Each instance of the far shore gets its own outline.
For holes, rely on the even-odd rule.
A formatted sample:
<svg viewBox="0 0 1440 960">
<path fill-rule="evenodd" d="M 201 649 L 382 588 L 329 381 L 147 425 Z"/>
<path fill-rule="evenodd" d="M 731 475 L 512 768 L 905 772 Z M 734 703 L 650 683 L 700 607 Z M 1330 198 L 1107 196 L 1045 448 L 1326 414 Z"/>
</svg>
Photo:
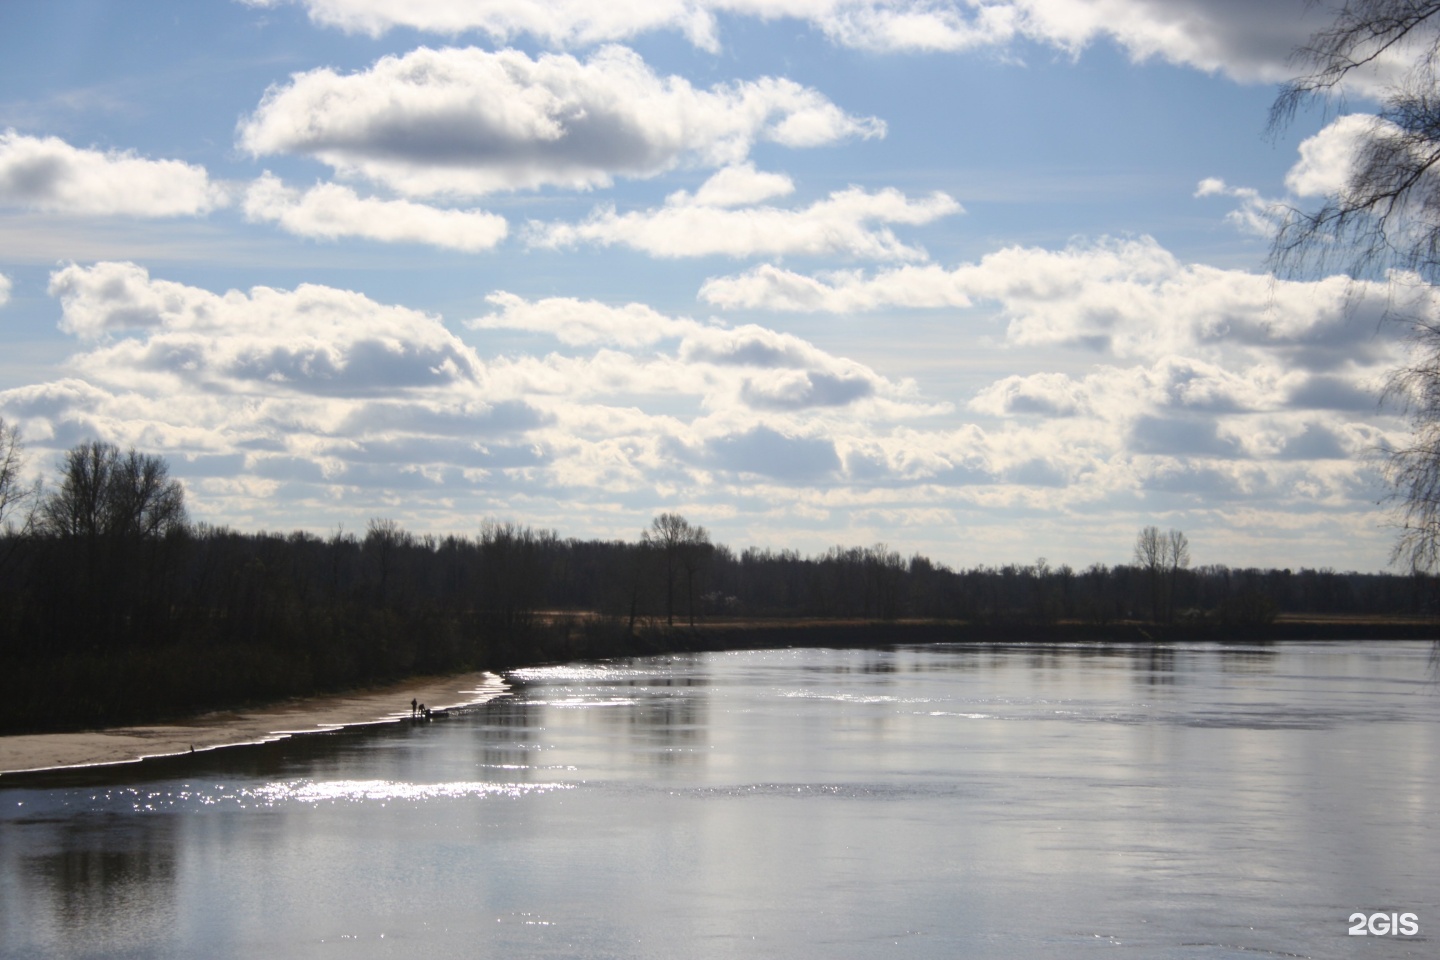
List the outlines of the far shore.
<svg viewBox="0 0 1440 960">
<path fill-rule="evenodd" d="M 411 698 L 434 710 L 482 703 L 505 693 L 509 688 L 497 674 L 474 672 L 441 678 L 425 678 L 352 693 L 296 699 L 251 710 L 223 711 L 206 714 L 179 723 L 121 727 L 88 731 L 0 736 L 0 774 L 136 762 L 146 758 L 182 754 L 277 740 L 301 734 L 331 731 L 350 726 L 408 721 Z"/>
</svg>

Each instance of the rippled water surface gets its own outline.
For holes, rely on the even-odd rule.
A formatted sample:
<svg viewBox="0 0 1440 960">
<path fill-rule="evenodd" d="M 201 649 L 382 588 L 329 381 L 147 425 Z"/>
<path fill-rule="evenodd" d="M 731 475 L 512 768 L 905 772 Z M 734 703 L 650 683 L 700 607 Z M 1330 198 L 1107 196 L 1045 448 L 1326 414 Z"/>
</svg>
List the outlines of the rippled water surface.
<svg viewBox="0 0 1440 960">
<path fill-rule="evenodd" d="M 746 957 L 1434 957 L 1440 921 L 1440 693 L 1429 643 L 1165 647 L 932 647 L 707 654 L 522 671 L 516 694 L 427 725 L 399 724 L 39 780 L 0 778 L 0 957 Z M 1415 913 L 1417 936 L 1347 936 L 1351 913 Z"/>
</svg>

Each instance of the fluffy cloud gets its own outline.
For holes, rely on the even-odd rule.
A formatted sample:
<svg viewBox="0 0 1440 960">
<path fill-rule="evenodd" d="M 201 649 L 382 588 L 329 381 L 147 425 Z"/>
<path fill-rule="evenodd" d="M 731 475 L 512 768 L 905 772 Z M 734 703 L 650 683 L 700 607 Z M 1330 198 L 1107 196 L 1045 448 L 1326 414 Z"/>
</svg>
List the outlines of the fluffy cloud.
<svg viewBox="0 0 1440 960">
<path fill-rule="evenodd" d="M 485 211 L 440 209 L 410 201 L 361 198 L 350 188 L 335 184 L 320 184 L 304 192 L 288 187 L 268 172 L 246 189 L 243 212 L 250 221 L 278 223 L 286 231 L 300 236 L 329 239 L 352 236 L 387 242 L 419 243 L 471 252 L 489 250 L 501 242 L 509 231 L 505 218 Z"/>
<path fill-rule="evenodd" d="M 758 171 L 749 162 L 726 167 L 711 175 L 691 197 L 685 190 L 677 192 L 667 199 L 670 204 L 722 208 L 753 205 L 774 198 L 788 195 L 794 191 L 793 181 L 787 175 Z"/>
<path fill-rule="evenodd" d="M 510 329 L 544 333 L 555 337 L 567 345 L 611 345 L 632 348 L 651 345 L 663 339 L 678 337 L 700 328 L 695 321 L 668 317 L 645 305 L 633 303 L 618 307 L 570 298 L 550 298 L 532 302 L 504 291 L 488 295 L 487 301 L 499 307 L 499 312 L 471 320 L 467 325 L 474 329 Z"/>
<path fill-rule="evenodd" d="M 701 289 L 701 298 L 721 306 L 808 311 L 850 312 L 888 307 L 966 307 L 979 300 L 997 303 L 1008 322 L 1007 339 L 1015 345 L 1077 347 L 1122 358 L 1153 358 L 1185 353 L 1213 357 L 1256 349 L 1273 351 L 1306 368 L 1322 369 L 1391 355 L 1392 340 L 1376 334 L 1376 325 L 1388 306 L 1388 287 L 1333 277 L 1310 283 L 1279 281 L 1270 276 L 1181 263 L 1151 238 L 1077 244 L 1060 251 L 1014 247 L 988 254 L 978 262 L 948 269 L 936 265 L 908 266 L 875 274 L 845 273 L 809 277 L 768 265 L 735 277 L 711 279 Z"/>
<path fill-rule="evenodd" d="M 3 307 L 8 301 L 11 294 L 12 284 L 9 278 L 3 274 L 0 274 L 0 307 Z"/>
<path fill-rule="evenodd" d="M 62 302 L 61 329 L 85 337 L 107 340 L 77 362 L 100 383 L 132 386 L 131 377 L 151 382 L 179 381 L 206 393 L 271 395 L 285 393 L 321 396 L 362 396 L 380 392 L 478 382 L 483 366 L 471 350 L 433 318 L 404 308 L 381 305 L 357 293 L 309 284 L 286 292 L 263 287 L 218 295 L 196 287 L 151 278 L 143 268 L 129 263 L 102 263 L 89 267 L 70 265 L 53 273 L 49 291 Z M 137 330 L 141 336 L 115 336 Z"/>
<path fill-rule="evenodd" d="M 210 181 L 205 169 L 176 160 L 148 160 L 127 152 L 78 149 L 55 137 L 35 138 L 10 130 L 0 133 L 0 205 L 63 214 L 112 216 L 163 217 L 202 215 L 228 202 L 224 190 Z"/>
<path fill-rule="evenodd" d="M 1023 37 L 1074 53 L 1101 39 L 1116 43 L 1137 60 L 1157 58 L 1211 72 L 1221 71 L 1241 80 L 1270 82 L 1290 76 L 1289 53 L 1322 23 L 1303 0 L 1281 0 L 1260 4 L 1244 0 L 658 0 L 637 4 L 617 4 L 599 0 L 290 0 L 304 5 L 315 22 L 375 36 L 396 26 L 449 35 L 478 31 L 503 42 L 524 34 L 556 46 L 584 45 L 624 39 L 655 30 L 678 31 L 702 48 L 716 50 L 720 42 L 716 14 L 751 16 L 767 20 L 791 18 L 809 23 L 840 45 L 878 51 L 957 51 L 1005 45 Z M 256 6 L 272 6 L 287 0 L 244 0 Z"/>
<path fill-rule="evenodd" d="M 1195 192 L 1196 197 L 1226 196 L 1239 199 L 1240 205 L 1226 215 L 1226 220 L 1244 232 L 1267 239 L 1273 238 L 1295 208 L 1306 199 L 1343 196 L 1362 156 L 1365 142 L 1371 138 L 1400 136 L 1399 127 L 1371 114 L 1348 114 L 1334 119 L 1317 133 L 1298 145 L 1298 158 L 1287 172 L 1284 181 L 1290 195 L 1285 201 L 1269 200 L 1252 188 L 1231 186 L 1219 178 L 1211 177 L 1201 180 Z"/>
<path fill-rule="evenodd" d="M 104 262 L 88 268 L 72 264 L 51 274 L 49 294 L 61 300 L 63 308 L 59 325 L 61 330 L 85 339 L 96 339 L 112 333 L 138 329 L 167 327 L 181 329 L 204 324 L 222 299 L 204 290 L 169 281 L 152 280 L 145 269 L 132 263 Z"/>
<path fill-rule="evenodd" d="M 730 434 L 709 439 L 695 449 L 684 451 L 683 455 L 699 463 L 729 472 L 772 478 L 792 484 L 812 484 L 834 478 L 841 465 L 833 443 L 822 438 L 787 435 L 767 426 L 761 425 L 740 433 Z"/>
<path fill-rule="evenodd" d="M 809 276 L 764 263 L 743 274 L 709 279 L 702 285 L 699 295 L 702 300 L 725 309 L 763 309 L 802 312 L 849 313 L 895 306 L 919 308 L 934 307 L 966 307 L 972 303 L 959 276 L 936 265 L 905 266 L 888 270 L 868 279 L 858 272 L 830 272 L 817 276 Z"/>
<path fill-rule="evenodd" d="M 976 390 L 964 407 L 974 424 L 846 438 L 836 443 L 849 484 L 908 491 L 922 504 L 927 489 L 1000 510 L 1027 505 L 1087 512 L 1135 498 L 1193 508 L 1251 501 L 1288 509 L 1364 512 L 1377 493 L 1367 456 L 1400 436 L 1398 423 L 1377 410 L 1374 386 L 1400 354 L 1399 330 L 1381 321 L 1394 290 L 1337 277 L 1305 283 L 1182 263 L 1149 238 L 1081 243 L 1056 251 L 1014 247 L 950 269 L 934 265 L 901 266 L 867 275 L 856 271 L 807 276 L 770 265 L 705 284 L 703 298 L 722 305 L 839 313 L 899 307 L 993 312 L 1006 326 L 993 362 L 1017 347 L 1042 348 L 1050 362 L 1072 368 L 1006 376 Z M 1437 306 L 1427 288 L 1416 288 L 1412 312 L 1433 316 Z M 1088 373 L 1072 372 L 1089 359 Z"/>
<path fill-rule="evenodd" d="M 1398 128 L 1375 116 L 1366 114 L 1349 114 L 1336 118 L 1316 134 L 1302 141 L 1298 148 L 1299 159 L 1286 174 L 1285 185 L 1297 197 L 1319 197 L 1343 193 L 1356 164 L 1361 142 L 1377 133 L 1398 132 Z"/>
<path fill-rule="evenodd" d="M 314 526 L 345 519 L 356 507 L 336 509 L 340 498 L 359 497 L 374 511 L 400 492 L 437 494 L 431 508 L 444 510 L 443 484 L 465 490 L 484 479 L 498 487 L 544 465 L 551 456 L 538 439 L 554 418 L 536 405 L 494 386 L 482 359 L 432 315 L 374 301 L 358 293 L 310 284 L 286 291 L 262 287 L 221 293 L 155 278 L 133 263 L 63 266 L 51 276 L 51 293 L 60 300 L 60 327 L 86 340 L 83 350 L 69 361 L 70 378 L 0 392 L 0 410 L 20 424 L 37 449 L 59 450 L 94 436 L 170 455 L 173 469 L 183 478 L 201 516 Z"/>
<path fill-rule="evenodd" d="M 84 341 L 66 379 L 0 392 L 0 409 L 43 449 L 59 449 L 93 436 L 185 456 L 176 473 L 193 480 L 198 503 L 251 504 L 281 496 L 301 510 L 329 497 L 431 490 L 439 502 L 513 488 L 548 496 L 573 485 L 616 492 L 760 477 L 815 481 L 839 470 L 835 431 L 863 432 L 897 418 L 933 415 L 943 407 L 916 402 L 914 383 L 893 380 L 795 336 L 752 325 L 738 327 L 665 315 L 637 303 L 618 306 L 564 299 L 530 301 L 502 292 L 491 296 L 496 311 L 471 323 L 476 330 L 511 329 L 551 336 L 576 352 L 482 357 L 435 317 L 325 286 L 217 292 L 157 278 L 131 262 L 62 266 L 50 278 L 63 329 Z"/>
<path fill-rule="evenodd" d="M 1222 72 L 1244 82 L 1273 82 L 1290 78 L 1294 69 L 1288 61 L 1294 49 L 1328 21 L 1327 11 L 1314 9 L 1304 0 L 1287 0 L 1258 4 L 1243 0 L 1015 0 L 1012 5 L 1021 21 L 1019 29 L 1027 36 L 1076 52 L 1094 41 L 1106 38 L 1118 44 L 1136 61 L 1156 58 L 1210 72 Z"/>
<path fill-rule="evenodd" d="M 925 411 L 913 402 L 914 384 L 890 381 L 861 363 L 831 354 L 798 337 L 751 324 L 735 327 L 667 316 L 639 303 L 616 306 L 565 298 L 530 301 L 502 291 L 488 298 L 500 311 L 468 322 L 473 329 L 513 329 L 551 335 L 569 346 L 622 347 L 633 354 L 603 349 L 588 359 L 548 358 L 543 362 L 514 361 L 505 374 L 492 367 L 494 377 L 513 377 L 521 390 L 590 397 L 612 393 L 688 394 L 699 397 L 707 409 L 747 417 L 758 411 L 797 412 L 846 407 L 863 400 L 882 399 L 889 410 Z M 660 350 L 663 343 L 674 343 L 673 350 Z"/>
<path fill-rule="evenodd" d="M 768 141 L 791 147 L 818 146 L 851 137 L 882 137 L 885 126 L 877 119 L 850 116 L 819 93 L 786 79 L 764 78 L 698 90 L 681 77 L 659 77 L 631 50 L 607 46 L 583 61 L 568 55 L 547 54 L 534 59 L 516 50 L 418 49 L 400 57 L 384 57 L 365 72 L 343 75 L 326 68 L 295 75 L 288 84 L 270 88 L 254 114 L 240 123 L 239 142 L 252 155 L 295 153 L 313 155 L 347 176 L 363 176 L 410 196 L 479 195 L 495 191 L 557 186 L 578 189 L 608 185 L 616 175 L 647 178 L 684 163 L 719 166 L 744 162 L 755 142 Z"/>
<path fill-rule="evenodd" d="M 958 278 L 977 304 L 1009 313 L 1011 340 L 1045 344 L 1047 357 L 1100 357 L 1086 372 L 1046 371 L 1002 378 L 952 403 L 809 340 L 764 326 L 667 315 L 644 305 L 491 294 L 492 312 L 469 323 L 476 332 L 506 330 L 542 338 L 507 337 L 505 355 L 482 355 L 436 317 L 326 286 L 217 292 L 159 279 L 128 262 L 65 266 L 51 276 L 63 328 L 83 340 L 67 378 L 0 392 L 0 413 L 19 424 L 39 453 L 97 436 L 165 453 L 193 493 L 198 515 L 252 523 L 324 526 L 368 508 L 417 526 L 462 530 L 478 516 L 524 510 L 527 521 L 581 528 L 608 511 L 626 527 L 661 498 L 712 524 L 717 504 L 747 520 L 729 534 L 779 543 L 805 518 L 849 516 L 851 528 L 919 544 L 934 542 L 934 527 L 1035 509 L 1132 522 L 1136 511 L 1190 508 L 1362 512 L 1372 505 L 1361 454 L 1391 439 L 1392 422 L 1363 405 L 1363 376 L 1376 370 L 1393 346 L 1328 324 L 1345 291 L 1312 284 L 1304 297 L 1279 289 L 1272 313 L 1256 313 L 1247 287 L 1219 305 L 1204 268 L 1181 266 L 1149 240 L 1048 251 L 1002 250 Z"/>
<path fill-rule="evenodd" d="M 304 5 L 313 21 L 348 31 L 376 36 L 398 26 L 451 36 L 474 31 L 484 33 L 502 42 L 527 34 L 552 45 L 584 45 L 627 38 L 653 30 L 681 30 L 695 44 L 710 50 L 716 47 L 716 26 L 710 4 L 693 0 L 647 0 L 643 3 L 616 4 L 597 0 L 241 0 L 251 6 L 272 7 L 289 1 Z"/>
<path fill-rule="evenodd" d="M 851 187 L 801 209 L 743 206 L 746 197 L 781 188 L 779 181 L 765 182 L 760 174 L 739 178 L 727 167 L 691 195 L 683 191 L 669 197 L 663 208 L 619 214 L 613 206 L 603 207 L 578 224 L 533 224 L 530 241 L 536 246 L 559 248 L 587 242 L 605 245 L 622 244 L 659 257 L 671 258 L 722 255 L 740 258 L 764 255 L 838 255 L 879 260 L 925 259 L 925 251 L 903 244 L 889 229 L 873 225 L 879 223 L 923 224 L 961 211 L 960 205 L 942 192 L 916 201 L 891 188 L 874 193 Z"/>
<path fill-rule="evenodd" d="M 1103 364 L 1081 378 L 1054 372 L 1006 377 L 981 390 L 970 403 L 971 410 L 1002 417 L 1088 417 L 1111 424 L 1132 422 L 1138 415 L 1218 418 L 1233 415 L 1282 412 L 1289 409 L 1308 410 L 1308 405 L 1296 401 L 1296 387 L 1309 379 L 1305 374 L 1286 370 L 1276 364 L 1260 363 L 1240 371 L 1193 358 L 1170 355 L 1145 366 L 1123 367 Z"/>
</svg>

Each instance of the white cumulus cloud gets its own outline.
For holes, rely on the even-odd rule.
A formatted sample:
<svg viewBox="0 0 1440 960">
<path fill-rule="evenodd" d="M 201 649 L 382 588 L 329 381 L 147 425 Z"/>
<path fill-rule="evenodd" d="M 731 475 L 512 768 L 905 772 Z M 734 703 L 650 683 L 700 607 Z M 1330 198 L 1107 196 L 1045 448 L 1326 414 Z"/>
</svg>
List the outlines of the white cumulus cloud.
<svg viewBox="0 0 1440 960">
<path fill-rule="evenodd" d="M 1343 193 L 1355 168 L 1362 143 L 1374 135 L 1398 132 L 1398 128 L 1373 115 L 1356 113 L 1338 117 L 1314 135 L 1302 141 L 1298 147 L 1299 159 L 1286 174 L 1285 184 L 1290 191 L 1300 197 L 1324 197 Z"/>
<path fill-rule="evenodd" d="M 278 223 L 286 231 L 301 236 L 326 239 L 358 237 L 386 242 L 419 243 L 471 252 L 487 251 L 499 244 L 508 233 L 508 224 L 502 216 L 479 210 L 442 209 L 406 200 L 389 200 L 359 197 L 353 189 L 337 184 L 321 184 L 304 191 L 286 186 L 280 179 L 267 172 L 247 188 L 244 203 L 245 216 L 253 221 Z"/>
<path fill-rule="evenodd" d="M 174 378 L 211 391 L 234 393 L 368 394 L 377 391 L 439 386 L 478 378 L 482 365 L 474 353 L 434 318 L 410 309 L 379 304 L 358 293 L 306 283 L 289 292 L 265 287 L 219 294 L 171 281 L 152 279 L 144 268 L 132 263 L 103 262 L 87 267 L 71 264 L 51 274 L 50 293 L 62 302 L 61 329 L 85 338 L 110 338 L 83 358 L 83 367 L 104 382 L 123 382 L 132 376 Z"/>
<path fill-rule="evenodd" d="M 1270 240 L 1293 214 L 1293 209 L 1314 198 L 1337 198 L 1345 196 L 1364 154 L 1366 143 L 1376 138 L 1404 138 L 1398 126 L 1372 114 L 1354 113 L 1337 117 L 1315 134 L 1301 141 L 1297 149 L 1298 157 L 1286 173 L 1284 183 L 1290 195 L 1283 201 L 1263 197 L 1255 188 L 1234 186 L 1217 177 L 1203 178 L 1196 187 L 1195 197 L 1227 196 L 1239 200 L 1238 206 L 1226 215 L 1226 220 L 1244 232 Z"/>
<path fill-rule="evenodd" d="M 12 281 L 5 275 L 0 273 L 0 306 L 4 306 L 10 298 L 12 287 Z"/>
<path fill-rule="evenodd" d="M 691 0 L 648 0 L 638 3 L 616 3 L 603 0 L 241 0 L 251 6 L 272 7 L 284 2 L 297 2 L 304 6 L 313 21 L 350 32 L 377 36 L 398 26 L 449 36 L 478 31 L 502 42 L 528 35 L 555 46 L 580 45 L 623 39 L 654 30 L 681 30 L 696 45 L 712 50 L 717 46 L 712 4 Z"/>
<path fill-rule="evenodd" d="M 618 307 L 574 298 L 549 298 L 533 301 L 502 291 L 487 296 L 487 301 L 500 308 L 498 312 L 470 320 L 467 325 L 474 329 L 510 329 L 544 333 L 555 337 L 567 345 L 592 345 L 601 344 L 632 348 L 651 345 L 663 339 L 679 337 L 701 326 L 693 320 L 670 317 L 642 304 L 632 303 Z"/>
<path fill-rule="evenodd" d="M 610 184 L 615 176 L 650 177 L 684 163 L 715 166 L 743 163 L 754 144 L 763 140 L 791 147 L 812 147 L 852 137 L 883 137 L 885 125 L 877 119 L 851 116 L 816 91 L 786 79 L 770 77 L 697 89 L 682 77 L 657 75 L 635 52 L 614 46 L 600 49 L 584 61 L 563 53 L 532 57 L 517 50 L 417 49 L 403 56 L 382 58 L 366 71 L 344 75 L 327 68 L 302 73 L 268 91 L 254 114 L 240 122 L 239 144 L 254 156 L 293 152 L 317 157 L 344 175 L 366 177 L 409 196 L 480 195 L 496 191 L 557 186 L 581 190 Z"/>
<path fill-rule="evenodd" d="M 682 190 L 667 199 L 671 204 L 717 207 L 747 206 L 790 194 L 794 191 L 794 182 L 787 175 L 758 171 L 750 162 L 726 167 L 714 173 L 697 189 L 693 197 Z"/>
<path fill-rule="evenodd" d="M 531 232 L 532 245 L 556 248 L 585 243 L 628 246 L 656 256 L 669 258 L 723 255 L 740 258 L 765 255 L 837 255 L 878 260 L 925 260 L 925 251 L 903 244 L 890 229 L 877 224 L 897 223 L 918 226 L 962 211 L 961 205 L 942 192 L 914 201 L 894 188 L 873 192 L 851 187 L 801 209 L 743 206 L 745 193 L 732 183 L 713 184 L 713 178 L 692 195 L 682 192 L 672 195 L 662 208 L 620 214 L 611 206 L 601 207 L 582 223 L 533 224 Z M 747 181 L 752 196 L 765 189 L 778 190 L 780 183 L 767 185 L 755 178 Z"/>
<path fill-rule="evenodd" d="M 72 377 L 0 392 L 0 408 L 48 450 L 95 436 L 185 453 L 184 473 L 199 480 L 196 490 L 230 502 L 255 502 L 282 488 L 300 505 L 354 490 L 444 489 L 447 496 L 482 488 L 495 494 L 523 488 L 541 496 L 572 484 L 633 491 L 655 483 L 696 483 L 717 473 L 809 477 L 805 464 L 836 463 L 834 430 L 866 431 L 897 417 L 930 416 L 943 407 L 916 401 L 916 386 L 777 330 L 668 316 L 642 304 L 611 305 L 564 298 L 528 300 L 502 292 L 489 297 L 496 311 L 469 324 L 472 328 L 525 330 L 554 337 L 571 352 L 540 351 L 484 358 L 449 331 L 440 318 L 372 300 L 356 292 L 315 285 L 218 292 L 152 277 L 137 263 L 103 263 L 60 267 L 50 279 L 65 330 L 88 341 L 68 363 Z M 765 467 L 768 453 L 783 459 Z"/>
<path fill-rule="evenodd" d="M 616 3 L 605 0 L 243 0 L 258 7 L 293 1 L 304 6 L 314 22 L 374 36 L 399 26 L 449 36 L 478 31 L 502 42 L 525 35 L 552 46 L 583 46 L 626 39 L 657 30 L 679 32 L 700 48 L 715 50 L 722 44 L 716 15 L 747 16 L 765 20 L 787 18 L 807 23 L 841 46 L 884 52 L 926 51 L 953 52 L 1009 45 L 1022 38 L 1050 45 L 1073 54 L 1098 41 L 1114 42 L 1136 60 L 1156 58 L 1210 72 L 1223 72 L 1239 80 L 1270 82 L 1290 77 L 1289 54 L 1323 23 L 1324 9 L 1314 10 L 1303 0 L 1101 0 L 650 0 L 644 3 Z"/>
<path fill-rule="evenodd" d="M 1293 50 L 1329 20 L 1324 10 L 1312 11 L 1305 0 L 1273 0 L 1262 4 L 1244 0 L 1016 0 L 1003 5 L 1013 7 L 1020 20 L 1018 30 L 1026 36 L 1075 52 L 1101 39 L 1116 43 L 1135 60 L 1160 59 L 1210 72 L 1223 72 L 1241 81 L 1271 82 L 1290 78 L 1293 68 L 1288 61 Z"/>
<path fill-rule="evenodd" d="M 77 148 L 57 138 L 24 136 L 11 129 L 0 134 L 0 205 L 55 213 L 81 215 L 153 217 L 191 216 L 204 214 L 227 203 L 226 191 L 210 180 L 204 168 L 175 160 L 149 160 L 128 152 Z"/>
<path fill-rule="evenodd" d="M 702 299 L 725 307 L 809 311 L 852 312 L 890 307 L 966 307 L 978 301 L 994 301 L 1009 320 L 1008 337 L 1015 344 L 1078 346 L 1126 357 L 1157 357 L 1189 349 L 1219 350 L 1257 345 L 1303 353 L 1310 364 L 1336 363 L 1383 347 L 1387 341 L 1374 335 L 1376 321 L 1386 308 L 1387 292 L 1382 284 L 1355 284 L 1339 276 L 1312 282 L 1278 281 L 1267 275 L 1182 263 L 1150 237 L 1078 243 L 1059 251 L 1011 246 L 949 270 L 938 265 L 905 266 L 869 275 L 855 272 L 807 276 L 767 264 L 739 276 L 709 279 L 700 291 Z"/>
<path fill-rule="evenodd" d="M 743 274 L 707 279 L 698 293 L 702 300 L 725 309 L 764 309 L 801 312 L 852 313 L 894 306 L 921 308 L 970 306 L 971 302 L 960 276 L 937 265 L 908 265 L 887 270 L 868 278 L 859 272 L 836 271 L 810 276 L 769 264 L 762 264 Z"/>
<path fill-rule="evenodd" d="M 1009 322 L 1008 342 L 1045 345 L 1044 358 L 1073 350 L 1066 367 L 1016 374 L 952 397 L 924 398 L 920 385 L 779 329 L 670 315 L 643 304 L 491 294 L 492 312 L 468 325 L 476 331 L 514 330 L 553 339 L 538 346 L 507 336 L 505 355 L 481 356 L 438 317 L 330 287 L 214 291 L 156 278 L 133 262 L 62 266 L 51 275 L 64 329 L 85 340 L 63 378 L 0 392 L 0 411 L 47 454 L 96 436 L 168 454 L 203 514 L 302 523 L 318 529 L 390 503 L 407 522 L 460 530 L 467 517 L 519 502 L 546 523 L 580 523 L 598 511 L 625 512 L 630 501 L 731 505 L 756 525 L 827 512 L 925 530 L 946 510 L 980 518 L 1000 509 L 1131 511 L 1136 504 L 1246 505 L 1269 514 L 1333 507 L 1347 516 L 1373 507 L 1359 454 L 1386 441 L 1391 421 L 1376 412 L 1362 380 L 1394 360 L 1394 339 L 1374 336 L 1367 287 L 1359 290 L 1361 317 L 1345 317 L 1346 287 L 1325 283 L 1269 288 L 1263 278 L 1181 264 L 1151 240 L 1088 243 L 1057 251 L 1014 248 L 955 269 L 903 267 L 888 273 L 944 274 L 926 296 L 999 312 Z M 1006 345 L 973 344 L 1002 357 Z"/>
<path fill-rule="evenodd" d="M 221 298 L 205 290 L 165 280 L 152 280 L 145 268 L 129 262 L 101 262 L 89 267 L 71 264 L 51 274 L 49 294 L 61 300 L 62 308 L 60 330 L 87 339 L 95 339 L 123 331 L 150 328 L 190 329 L 205 326 L 222 302 Z"/>
</svg>

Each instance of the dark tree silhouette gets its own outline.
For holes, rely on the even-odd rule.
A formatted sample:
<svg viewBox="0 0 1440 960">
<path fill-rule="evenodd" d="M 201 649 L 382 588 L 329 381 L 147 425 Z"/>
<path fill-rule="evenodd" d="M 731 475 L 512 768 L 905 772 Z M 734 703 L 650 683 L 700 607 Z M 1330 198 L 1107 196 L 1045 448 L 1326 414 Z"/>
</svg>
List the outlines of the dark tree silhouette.
<svg viewBox="0 0 1440 960">
<path fill-rule="evenodd" d="M 565 540 L 510 523 L 487 522 L 476 537 L 412 535 L 390 520 L 373 521 L 365 534 L 246 533 L 200 524 L 147 539 L 97 536 L 97 550 L 71 534 L 0 535 L 0 546 L 14 547 L 15 560 L 0 586 L 0 732 L 138 722 L 307 693 L 340 690 L 422 674 L 616 656 L 746 640 L 746 631 L 676 636 L 658 619 L 668 578 L 672 614 L 704 584 L 717 608 L 773 619 L 932 617 L 953 621 L 954 636 L 1034 637 L 1039 624 L 1094 637 L 1094 622 L 1110 622 L 1101 635 L 1110 638 L 1150 602 L 1163 620 L 1179 605 L 1197 612 L 1174 636 L 1229 636 L 1285 613 L 1417 614 L 1434 609 L 1437 577 L 1184 566 L 1184 538 L 1154 529 L 1155 580 L 1136 565 L 1092 565 L 1081 574 L 1045 562 L 956 570 L 916 555 L 907 564 L 889 547 L 837 547 L 813 556 L 751 548 L 737 555 L 674 513 L 637 542 Z M 89 479 L 96 459 L 90 446 L 75 452 L 78 479 Z M 675 567 L 665 576 L 663 539 L 673 533 Z M 796 626 L 803 643 L 828 636 L 804 621 Z"/>
<path fill-rule="evenodd" d="M 1137 537 L 1134 549 L 1134 562 L 1145 574 L 1149 587 L 1152 620 L 1157 623 L 1173 621 L 1177 583 L 1180 571 L 1188 567 L 1191 559 L 1188 540 L 1184 533 L 1174 528 L 1163 534 L 1158 527 L 1152 525 L 1142 528 Z"/>
<path fill-rule="evenodd" d="M 48 534 L 94 540 L 102 537 L 151 538 L 183 528 L 187 518 L 182 485 L 169 477 L 168 466 L 163 458 L 130 450 L 124 454 L 114 445 L 96 440 L 76 447 L 65 453 L 61 463 L 61 487 L 43 501 L 39 517 Z"/>
<path fill-rule="evenodd" d="M 681 572 L 685 572 L 689 609 L 690 625 L 694 626 L 694 609 L 696 577 L 710 549 L 709 533 L 703 527 L 693 526 L 681 515 L 667 512 L 654 517 L 650 527 L 642 535 L 642 542 L 658 554 L 665 581 L 665 607 L 668 626 L 674 625 L 676 579 Z"/>
</svg>

